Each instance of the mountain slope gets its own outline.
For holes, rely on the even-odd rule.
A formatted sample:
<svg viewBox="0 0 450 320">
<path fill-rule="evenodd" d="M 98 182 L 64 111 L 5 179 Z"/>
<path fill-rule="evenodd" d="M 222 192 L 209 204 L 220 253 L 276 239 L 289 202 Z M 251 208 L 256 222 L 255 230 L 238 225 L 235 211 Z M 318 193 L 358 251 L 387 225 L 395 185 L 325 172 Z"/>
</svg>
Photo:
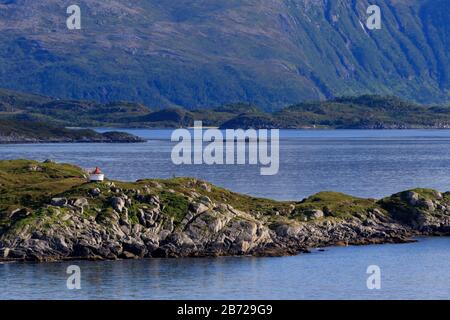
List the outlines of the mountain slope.
<svg viewBox="0 0 450 320">
<path fill-rule="evenodd" d="M 103 102 L 122 100 L 142 102 L 153 107 L 179 106 L 188 107 L 203 107 L 235 102 L 255 103 L 267 109 L 274 109 L 300 101 L 368 93 L 392 94 L 422 102 L 449 102 L 449 9 L 447 0 L 379 0 L 383 19 L 382 30 L 366 31 L 360 24 L 366 20 L 367 0 L 263 0 L 177 1 L 137 0 L 131 3 L 124 1 L 78 0 L 82 13 L 82 31 L 68 31 L 65 25 L 66 7 L 72 3 L 56 0 L 1 0 L 0 5 L 0 87 L 44 94 L 64 98 L 91 99 Z"/>
</svg>

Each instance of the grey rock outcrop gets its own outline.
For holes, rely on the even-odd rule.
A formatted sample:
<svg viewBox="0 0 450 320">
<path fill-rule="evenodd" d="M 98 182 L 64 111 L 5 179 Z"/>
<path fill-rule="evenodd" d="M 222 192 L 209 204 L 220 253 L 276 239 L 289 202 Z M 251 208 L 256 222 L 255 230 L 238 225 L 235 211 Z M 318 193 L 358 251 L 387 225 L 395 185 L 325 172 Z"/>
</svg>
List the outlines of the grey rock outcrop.
<svg viewBox="0 0 450 320">
<path fill-rule="evenodd" d="M 114 197 L 111 199 L 111 203 L 114 209 L 115 210 L 120 213 L 122 212 L 125 207 L 125 200 L 122 198 L 118 197 Z"/>
<path fill-rule="evenodd" d="M 68 200 L 65 198 L 53 198 L 51 201 L 51 205 L 54 206 L 59 207 L 63 207 L 67 205 L 68 204 Z"/>
<path fill-rule="evenodd" d="M 246 255 L 267 256 L 294 254 L 301 252 L 308 252 L 309 248 L 337 245 L 368 244 L 409 242 L 414 235 L 450 235 L 450 203 L 446 200 L 447 195 L 425 195 L 414 192 L 402 193 L 383 200 L 339 218 L 331 218 L 337 214 L 330 205 L 323 210 L 307 207 L 302 212 L 297 205 L 289 204 L 282 208 L 274 208 L 270 213 L 243 211 L 215 198 L 195 192 L 182 193 L 172 190 L 164 195 L 172 200 L 163 199 L 149 190 L 137 192 L 110 186 L 113 190 L 100 194 L 93 200 L 82 197 L 72 198 L 54 198 L 50 200 L 49 214 L 41 216 L 30 224 L 24 224 L 0 235 L 0 260 L 41 261 L 75 259 L 130 259 L 160 257 L 189 257 Z M 29 216 L 31 212 L 25 209 L 15 209 L 10 216 L 12 222 Z M 94 202 L 103 199 L 102 207 L 96 208 Z M 47 218 L 52 220 L 50 228 Z"/>
</svg>

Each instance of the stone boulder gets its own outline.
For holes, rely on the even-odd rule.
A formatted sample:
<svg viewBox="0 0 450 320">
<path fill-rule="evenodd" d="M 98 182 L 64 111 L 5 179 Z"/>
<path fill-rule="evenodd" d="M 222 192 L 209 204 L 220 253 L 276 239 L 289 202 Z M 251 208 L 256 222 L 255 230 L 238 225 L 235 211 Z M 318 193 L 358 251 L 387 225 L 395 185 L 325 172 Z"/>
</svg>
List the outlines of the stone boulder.
<svg viewBox="0 0 450 320">
<path fill-rule="evenodd" d="M 199 185 L 199 187 L 205 191 L 209 192 L 213 191 L 212 190 L 211 186 L 207 183 L 205 182 L 201 182 Z"/>
<path fill-rule="evenodd" d="M 277 236 L 284 238 L 285 237 L 295 237 L 299 234 L 300 230 L 301 230 L 299 226 L 296 226 L 287 224 L 283 224 L 279 223 L 281 224 L 276 224 L 271 227 L 272 228 L 273 228 Z"/>
<path fill-rule="evenodd" d="M 404 198 L 410 205 L 415 206 L 419 204 L 420 197 L 419 194 L 413 191 L 408 191 L 404 193 Z"/>
<path fill-rule="evenodd" d="M 189 207 L 189 210 L 194 213 L 196 214 L 200 214 L 205 212 L 209 210 L 209 207 L 202 203 L 191 203 Z"/>
<path fill-rule="evenodd" d="M 17 220 L 23 219 L 24 218 L 31 214 L 30 213 L 27 209 L 17 209 L 15 210 L 14 210 L 10 213 L 9 218 L 14 221 Z"/>
<path fill-rule="evenodd" d="M 87 199 L 85 198 L 79 198 L 74 200 L 72 205 L 75 207 L 79 208 L 83 208 L 90 205 L 89 204 L 89 203 Z"/>
<path fill-rule="evenodd" d="M 138 257 L 142 257 L 148 253 L 147 248 L 145 244 L 132 241 L 134 242 L 124 242 L 122 246 L 123 246 L 123 251 L 126 252 L 132 253 L 134 255 Z"/>
<path fill-rule="evenodd" d="M 36 172 L 44 170 L 39 166 L 30 164 L 27 168 L 28 170 L 28 171 L 32 172 Z"/>
<path fill-rule="evenodd" d="M 54 198 L 52 199 L 51 200 L 51 204 L 52 206 L 61 207 L 67 206 L 68 202 L 69 201 L 65 198 Z"/>
<path fill-rule="evenodd" d="M 94 197 L 98 197 L 101 193 L 101 190 L 98 188 L 93 188 L 95 189 L 91 189 L 89 192 L 90 195 Z"/>
<path fill-rule="evenodd" d="M 114 209 L 115 210 L 120 213 L 122 212 L 125 207 L 125 200 L 119 197 L 113 197 L 111 200 L 111 204 Z"/>
<path fill-rule="evenodd" d="M 433 201 L 429 199 L 422 199 L 424 200 L 420 201 L 420 205 L 426 208 L 426 210 L 430 211 L 434 211 L 436 209 L 435 205 Z"/>
<path fill-rule="evenodd" d="M 312 219 L 319 219 L 324 217 L 324 212 L 321 210 L 315 209 L 317 210 L 309 210 L 307 213 L 308 216 Z"/>
</svg>

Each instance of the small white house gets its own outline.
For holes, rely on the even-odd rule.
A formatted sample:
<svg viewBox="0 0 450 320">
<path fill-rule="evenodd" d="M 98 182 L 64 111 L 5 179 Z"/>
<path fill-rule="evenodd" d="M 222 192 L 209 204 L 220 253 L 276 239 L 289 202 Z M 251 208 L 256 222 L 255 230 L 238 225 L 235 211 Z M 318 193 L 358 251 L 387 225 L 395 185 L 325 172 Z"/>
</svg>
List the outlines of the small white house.
<svg viewBox="0 0 450 320">
<path fill-rule="evenodd" d="M 100 182 L 104 181 L 104 175 L 101 170 L 100 168 L 96 167 L 97 168 L 93 171 L 89 173 L 89 181 L 92 182 Z"/>
</svg>

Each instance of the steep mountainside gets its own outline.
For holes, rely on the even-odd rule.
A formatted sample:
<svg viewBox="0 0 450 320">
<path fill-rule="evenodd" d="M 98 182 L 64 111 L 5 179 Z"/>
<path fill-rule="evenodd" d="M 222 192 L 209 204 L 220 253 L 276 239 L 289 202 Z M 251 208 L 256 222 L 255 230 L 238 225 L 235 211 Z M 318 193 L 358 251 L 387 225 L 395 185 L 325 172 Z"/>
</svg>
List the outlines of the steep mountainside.
<svg viewBox="0 0 450 320">
<path fill-rule="evenodd" d="M 189 107 L 203 107 L 235 102 L 255 103 L 266 109 L 273 109 L 306 100 L 315 100 L 344 95 L 367 94 L 392 94 L 421 102 L 448 102 L 450 89 L 449 70 L 449 0 L 376 0 L 382 9 L 382 30 L 368 31 L 363 27 L 369 0 L 188 0 L 167 1 L 149 0 L 122 1 L 116 0 L 79 0 L 82 17 L 82 30 L 66 30 L 66 9 L 73 2 L 57 0 L 0 0 L 0 87 L 44 94 L 64 98 L 89 99 L 105 102 L 121 100 L 141 102 L 153 107 L 178 106 Z"/>
</svg>

